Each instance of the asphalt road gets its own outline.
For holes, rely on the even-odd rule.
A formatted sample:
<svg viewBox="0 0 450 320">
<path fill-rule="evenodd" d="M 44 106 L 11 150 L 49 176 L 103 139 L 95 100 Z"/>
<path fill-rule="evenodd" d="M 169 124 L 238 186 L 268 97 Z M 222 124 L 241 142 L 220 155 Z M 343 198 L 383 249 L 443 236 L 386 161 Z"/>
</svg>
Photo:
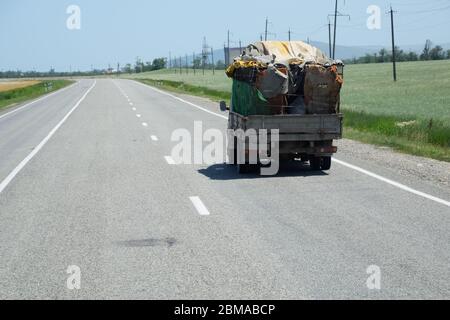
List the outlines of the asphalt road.
<svg viewBox="0 0 450 320">
<path fill-rule="evenodd" d="M 177 98 L 130 80 L 81 80 L 74 86 L 12 113 L 0 113 L 0 283 L 0 298 L 91 299 L 103 298 L 160 299 L 319 299 L 358 299 L 450 298 L 450 190 L 420 180 L 399 175 L 386 167 L 352 158 L 351 154 L 339 153 L 331 171 L 326 173 L 315 173 L 298 163 L 286 164 L 276 177 L 239 176 L 233 167 L 220 164 L 211 166 L 169 164 L 167 157 L 175 144 L 170 138 L 175 129 L 186 128 L 192 132 L 195 121 L 202 121 L 204 128 L 226 129 L 226 113 L 221 113 L 215 105 L 196 98 Z M 73 290 L 67 288 L 68 266 L 77 265 L 81 271 L 81 288 Z M 381 273 L 380 289 L 369 289 L 367 267 L 377 265 Z"/>
</svg>

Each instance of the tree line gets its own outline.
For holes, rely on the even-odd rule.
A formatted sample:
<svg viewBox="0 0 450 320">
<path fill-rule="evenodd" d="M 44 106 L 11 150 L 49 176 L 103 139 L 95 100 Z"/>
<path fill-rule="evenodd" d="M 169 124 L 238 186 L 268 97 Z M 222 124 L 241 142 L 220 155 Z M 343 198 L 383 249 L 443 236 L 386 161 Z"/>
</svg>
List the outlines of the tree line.
<svg viewBox="0 0 450 320">
<path fill-rule="evenodd" d="M 445 51 L 442 47 L 438 45 L 433 47 L 431 40 L 427 40 L 424 47 L 423 51 L 419 54 L 412 51 L 406 52 L 402 50 L 398 47 L 395 47 L 395 53 L 396 61 L 400 62 L 409 61 L 420 61 L 437 60 L 441 60 L 450 59 L 450 50 Z M 365 56 L 357 58 L 343 60 L 347 64 L 352 64 L 375 63 L 392 62 L 392 52 L 387 50 L 383 48 L 377 53 L 371 54 L 367 53 Z"/>
</svg>

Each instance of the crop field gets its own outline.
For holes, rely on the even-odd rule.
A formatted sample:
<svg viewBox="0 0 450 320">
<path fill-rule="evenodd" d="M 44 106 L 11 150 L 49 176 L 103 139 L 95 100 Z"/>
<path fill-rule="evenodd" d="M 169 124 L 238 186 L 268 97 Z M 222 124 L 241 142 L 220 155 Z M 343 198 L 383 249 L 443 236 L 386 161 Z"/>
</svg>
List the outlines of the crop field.
<svg viewBox="0 0 450 320">
<path fill-rule="evenodd" d="M 62 88 L 74 82 L 73 81 L 65 80 L 46 80 L 45 82 L 41 81 L 18 81 L 12 82 L 4 81 L 0 81 L 0 106 L 0 110 L 11 107 L 28 100 L 36 98 L 43 95 Z M 6 90 L 1 90 L 3 87 Z"/>
<path fill-rule="evenodd" d="M 389 146 L 401 151 L 442 160 L 450 161 L 450 60 L 443 61 L 415 62 L 403 62 L 397 64 L 398 82 L 392 82 L 392 64 L 388 63 L 380 64 L 368 64 L 350 65 L 345 68 L 344 85 L 341 96 L 342 108 L 345 115 L 346 136 L 353 139 L 376 144 Z M 184 68 L 182 73 L 171 70 L 164 70 L 133 75 L 129 77 L 141 80 L 153 85 L 160 85 L 166 89 L 209 97 L 218 100 L 227 100 L 231 90 L 231 80 L 226 77 L 223 70 L 216 70 L 214 76 L 211 70 L 206 70 L 204 76 L 200 69 L 194 74 L 191 68 L 187 73 Z M 160 84 L 150 80 L 161 80 Z"/>
<path fill-rule="evenodd" d="M 27 80 L 23 81 L 0 81 L 0 92 L 3 92 L 26 87 L 35 85 L 39 83 L 40 83 L 40 81 L 34 80 Z"/>
</svg>

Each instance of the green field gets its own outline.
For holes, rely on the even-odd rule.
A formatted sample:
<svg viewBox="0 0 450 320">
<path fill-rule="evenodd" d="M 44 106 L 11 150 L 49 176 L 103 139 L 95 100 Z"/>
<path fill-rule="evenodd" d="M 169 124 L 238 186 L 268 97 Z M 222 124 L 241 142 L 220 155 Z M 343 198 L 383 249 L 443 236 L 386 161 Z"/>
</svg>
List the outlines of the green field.
<svg viewBox="0 0 450 320">
<path fill-rule="evenodd" d="M 365 142 L 389 146 L 401 151 L 442 160 L 450 161 L 450 60 L 443 61 L 415 62 L 405 62 L 397 64 L 398 74 L 398 80 L 395 84 L 392 80 L 392 65 L 388 63 L 384 64 L 370 64 L 350 65 L 345 68 L 345 82 L 341 98 L 343 111 L 345 115 L 346 137 Z M 150 84 L 162 86 L 166 89 L 209 97 L 218 100 L 222 99 L 227 100 L 231 90 L 231 80 L 227 78 L 223 71 L 217 71 L 214 76 L 209 69 L 203 76 L 201 71 L 194 75 L 191 69 L 187 75 L 185 69 L 181 75 L 171 70 L 162 70 L 155 72 L 146 73 L 130 76 L 136 79 L 164 80 L 162 82 L 146 81 Z"/>
<path fill-rule="evenodd" d="M 0 92 L 0 110 L 10 107 L 22 102 L 32 99 L 37 98 L 43 95 L 60 89 L 69 85 L 73 83 L 73 81 L 65 80 L 46 80 L 36 84 L 22 88 L 21 88 Z"/>
</svg>

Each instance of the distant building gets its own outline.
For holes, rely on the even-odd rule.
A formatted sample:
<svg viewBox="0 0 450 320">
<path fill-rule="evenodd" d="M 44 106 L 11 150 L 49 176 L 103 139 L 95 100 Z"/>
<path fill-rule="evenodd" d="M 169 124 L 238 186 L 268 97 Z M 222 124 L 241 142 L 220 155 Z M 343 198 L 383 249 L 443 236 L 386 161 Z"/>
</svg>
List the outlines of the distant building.
<svg viewBox="0 0 450 320">
<path fill-rule="evenodd" d="M 224 47 L 225 64 L 228 66 L 229 65 L 235 60 L 233 59 L 241 55 L 244 48 L 238 48 L 240 47 L 234 48 L 229 47 L 231 48 Z"/>
</svg>

